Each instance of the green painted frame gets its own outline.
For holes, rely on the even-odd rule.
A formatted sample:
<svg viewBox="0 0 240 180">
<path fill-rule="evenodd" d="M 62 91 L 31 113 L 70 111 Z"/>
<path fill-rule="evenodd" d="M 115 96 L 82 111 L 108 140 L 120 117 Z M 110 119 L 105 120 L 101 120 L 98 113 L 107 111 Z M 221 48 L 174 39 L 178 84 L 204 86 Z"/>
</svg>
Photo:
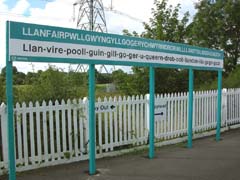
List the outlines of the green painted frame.
<svg viewBox="0 0 240 180">
<path fill-rule="evenodd" d="M 159 67 L 162 68 L 166 68 L 189 69 L 189 90 L 188 103 L 189 101 L 188 110 L 188 148 L 192 148 L 192 123 L 193 101 L 193 90 L 194 70 L 201 70 L 218 71 L 218 98 L 217 121 L 216 140 L 219 141 L 220 140 L 221 118 L 221 108 L 222 68 L 202 67 L 198 67 L 166 64 L 150 63 L 130 62 L 95 60 L 90 61 L 86 59 L 74 59 L 68 58 L 67 60 L 63 58 L 54 58 L 32 57 L 27 58 L 21 57 L 16 58 L 14 57 L 10 57 L 9 50 L 10 28 L 10 22 L 8 21 L 6 25 L 6 72 L 6 92 L 7 98 L 8 128 L 8 135 L 9 175 L 9 180 L 15 180 L 16 178 L 15 148 L 14 141 L 14 126 L 13 103 L 13 94 L 12 67 L 14 61 L 27 62 L 42 62 L 61 63 L 84 64 L 89 64 L 89 174 L 92 175 L 96 173 L 95 154 L 95 122 L 95 64 L 115 65 L 130 66 L 142 66 L 150 68 L 149 76 L 150 76 L 149 82 L 150 96 L 150 109 L 149 113 L 150 121 L 149 144 L 149 157 L 150 159 L 154 158 L 154 99 L 155 77 L 155 73 L 154 69 Z"/>
</svg>

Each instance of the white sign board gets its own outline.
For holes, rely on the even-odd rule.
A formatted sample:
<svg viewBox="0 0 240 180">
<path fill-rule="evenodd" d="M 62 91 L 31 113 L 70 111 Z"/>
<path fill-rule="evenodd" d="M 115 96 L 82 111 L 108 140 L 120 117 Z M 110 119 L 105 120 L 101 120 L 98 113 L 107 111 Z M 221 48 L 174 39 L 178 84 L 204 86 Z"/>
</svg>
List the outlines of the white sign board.
<svg viewBox="0 0 240 180">
<path fill-rule="evenodd" d="M 161 99 L 160 99 L 156 101 L 155 102 L 155 114 L 154 112 L 155 116 L 155 122 L 158 121 L 166 120 L 166 109 L 167 105 L 165 100 Z"/>
<path fill-rule="evenodd" d="M 100 63 L 107 64 L 132 65 L 144 65 L 146 66 L 151 64 L 160 65 L 166 65 L 177 68 L 182 67 L 186 68 L 191 67 L 214 69 L 223 69 L 223 52 L 221 51 L 197 47 L 184 44 L 166 42 L 118 35 L 85 31 L 74 29 L 23 23 L 15 22 L 10 22 L 9 25 L 10 32 L 9 37 L 9 54 L 12 61 L 33 61 L 42 62 L 51 59 L 51 62 L 65 62 L 67 58 L 69 62 L 76 60 L 80 62 L 100 64 Z"/>
<path fill-rule="evenodd" d="M 116 105 L 112 104 L 100 103 L 95 103 L 95 113 L 111 112 L 115 112 L 117 108 Z"/>
</svg>

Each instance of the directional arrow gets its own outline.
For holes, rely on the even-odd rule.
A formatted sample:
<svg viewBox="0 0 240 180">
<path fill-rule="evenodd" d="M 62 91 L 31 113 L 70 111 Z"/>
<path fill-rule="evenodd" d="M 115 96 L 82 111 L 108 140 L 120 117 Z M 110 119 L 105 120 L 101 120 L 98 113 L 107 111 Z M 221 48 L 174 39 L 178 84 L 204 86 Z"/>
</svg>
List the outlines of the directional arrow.
<svg viewBox="0 0 240 180">
<path fill-rule="evenodd" d="M 95 108 L 95 112 L 97 113 L 108 112 L 112 112 L 117 110 L 115 109 L 117 109 L 115 105 L 111 104 L 110 105 L 106 104 L 102 104 L 98 103 L 100 104 L 96 104 Z"/>
<path fill-rule="evenodd" d="M 110 108 L 113 109 L 116 107 L 113 105 L 111 105 Z"/>
<path fill-rule="evenodd" d="M 154 115 L 164 115 L 164 113 L 162 112 L 161 113 L 157 113 Z"/>
</svg>

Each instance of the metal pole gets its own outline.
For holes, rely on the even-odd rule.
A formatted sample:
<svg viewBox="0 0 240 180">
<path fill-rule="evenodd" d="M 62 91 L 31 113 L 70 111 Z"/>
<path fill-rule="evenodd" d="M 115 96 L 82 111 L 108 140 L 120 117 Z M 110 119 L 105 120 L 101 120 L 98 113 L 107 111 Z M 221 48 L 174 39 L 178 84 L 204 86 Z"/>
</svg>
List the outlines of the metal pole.
<svg viewBox="0 0 240 180">
<path fill-rule="evenodd" d="M 216 137 L 216 141 L 219 141 L 220 139 L 221 123 L 221 110 L 222 106 L 221 103 L 222 105 L 221 99 L 222 101 L 221 97 L 222 99 L 222 72 L 220 69 L 218 72 L 218 89 L 217 104 L 218 102 L 217 106 L 218 104 L 217 109 L 217 122 Z"/>
<path fill-rule="evenodd" d="M 188 145 L 187 143 L 188 148 L 192 148 L 192 129 L 193 113 L 193 97 L 194 81 L 194 74 L 193 69 L 189 69 L 189 89 L 188 106 Z"/>
<path fill-rule="evenodd" d="M 155 99 L 155 74 L 154 67 L 150 67 L 150 73 L 149 71 L 150 80 L 149 84 L 150 96 L 150 100 L 149 104 L 150 102 L 149 118 L 150 122 L 149 129 L 150 133 L 149 131 L 149 157 L 150 159 L 154 158 L 154 113 L 155 101 L 154 103 Z"/>
<path fill-rule="evenodd" d="M 90 19 L 90 23 L 89 21 L 90 25 L 89 23 L 90 27 L 90 31 L 93 31 L 94 29 L 93 17 L 94 17 L 93 3 L 93 0 L 90 0 L 90 17 L 89 15 Z"/>
<path fill-rule="evenodd" d="M 89 67 L 89 173 L 90 175 L 94 175 L 96 173 L 95 146 L 95 130 L 96 126 L 95 119 L 95 66 L 94 64 L 90 64 Z M 93 0 L 90 0 L 90 23 L 89 21 L 90 29 L 88 30 L 93 31 L 94 28 L 93 23 L 93 12 L 94 14 L 93 7 Z"/>
<path fill-rule="evenodd" d="M 96 126 L 95 119 L 95 66 L 94 64 L 90 64 L 89 67 L 89 174 L 92 175 L 96 173 L 95 156 L 95 130 Z"/>
<path fill-rule="evenodd" d="M 9 33 L 10 27 L 9 29 L 10 24 L 11 23 L 7 22 L 7 26 L 6 43 L 6 87 L 7 103 L 8 127 L 8 149 L 9 169 L 9 180 L 14 180 L 16 179 L 16 175 L 15 156 L 15 146 L 14 141 L 15 143 L 14 132 L 14 126 L 13 107 L 13 77 L 12 73 L 13 73 L 12 61 L 10 60 L 9 53 Z"/>
</svg>

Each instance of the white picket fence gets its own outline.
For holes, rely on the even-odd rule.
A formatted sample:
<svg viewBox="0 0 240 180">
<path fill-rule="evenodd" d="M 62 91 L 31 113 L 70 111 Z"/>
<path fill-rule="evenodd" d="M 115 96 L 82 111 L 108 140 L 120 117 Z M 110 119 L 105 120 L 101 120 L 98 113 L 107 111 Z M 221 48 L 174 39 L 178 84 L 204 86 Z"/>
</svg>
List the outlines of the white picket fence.
<svg viewBox="0 0 240 180">
<path fill-rule="evenodd" d="M 17 171 L 20 171 L 53 165 L 83 160 L 88 159 L 88 100 L 74 100 L 49 102 L 22 104 L 17 103 L 14 110 L 15 124 L 15 136 L 16 158 Z M 149 118 L 148 113 L 149 103 L 148 96 L 141 96 L 110 98 L 98 99 L 95 106 L 100 108 L 96 112 L 96 151 L 97 157 L 107 156 L 111 152 L 143 145 L 148 143 L 148 126 Z M 156 121 L 155 126 L 155 136 L 156 142 L 175 138 L 187 135 L 187 129 L 188 93 L 175 93 L 156 96 L 156 102 L 161 101 L 166 102 L 166 114 L 164 119 Z M 193 123 L 193 132 L 198 133 L 216 128 L 217 95 L 216 91 L 194 92 Z M 229 126 L 235 124 L 240 123 L 240 89 L 230 89 L 223 91 L 222 102 L 222 126 Z M 0 108 L 0 174 L 6 173 L 8 165 L 7 128 L 7 120 L 6 105 L 2 104 Z"/>
</svg>

